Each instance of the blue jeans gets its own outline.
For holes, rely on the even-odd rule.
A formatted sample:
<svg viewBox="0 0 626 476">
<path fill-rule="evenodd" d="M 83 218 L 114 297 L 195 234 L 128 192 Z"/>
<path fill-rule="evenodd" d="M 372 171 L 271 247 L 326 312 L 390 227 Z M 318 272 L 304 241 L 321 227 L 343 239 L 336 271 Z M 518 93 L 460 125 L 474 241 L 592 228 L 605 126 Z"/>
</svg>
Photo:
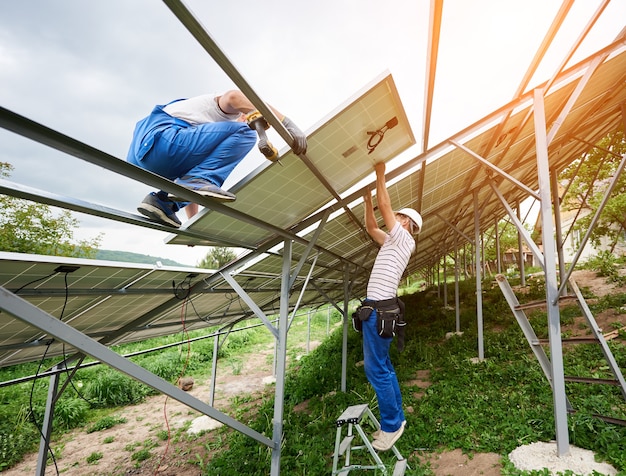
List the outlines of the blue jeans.
<svg viewBox="0 0 626 476">
<path fill-rule="evenodd" d="M 381 429 L 386 432 L 394 432 L 399 429 L 405 418 L 402 406 L 402 398 L 396 374 L 389 356 L 389 350 L 393 338 L 383 338 L 378 335 L 376 327 L 376 311 L 374 310 L 367 321 L 364 321 L 362 330 L 363 338 L 364 367 L 365 373 L 377 396 L 379 408 Z"/>
<path fill-rule="evenodd" d="M 154 133 L 154 144 L 147 154 L 139 160 L 133 155 L 129 155 L 128 161 L 145 169 L 171 180 L 185 176 L 197 177 L 207 180 L 220 187 L 235 167 L 248 153 L 256 142 L 256 133 L 243 122 L 227 122 L 204 123 L 191 127 L 181 127 L 175 124 Z"/>
</svg>

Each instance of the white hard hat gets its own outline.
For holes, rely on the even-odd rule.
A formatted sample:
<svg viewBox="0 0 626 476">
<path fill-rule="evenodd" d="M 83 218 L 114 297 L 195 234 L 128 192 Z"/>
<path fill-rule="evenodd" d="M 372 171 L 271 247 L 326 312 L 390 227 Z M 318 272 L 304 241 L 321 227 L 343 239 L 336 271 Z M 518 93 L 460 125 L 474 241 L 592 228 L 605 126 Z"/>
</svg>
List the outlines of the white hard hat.
<svg viewBox="0 0 626 476">
<path fill-rule="evenodd" d="M 421 231 L 423 222 L 421 215 L 415 210 L 411 208 L 404 208 L 395 212 L 395 213 L 404 215 L 408 217 L 413 221 L 417 228 L 417 231 L 414 233 L 419 233 Z"/>
</svg>

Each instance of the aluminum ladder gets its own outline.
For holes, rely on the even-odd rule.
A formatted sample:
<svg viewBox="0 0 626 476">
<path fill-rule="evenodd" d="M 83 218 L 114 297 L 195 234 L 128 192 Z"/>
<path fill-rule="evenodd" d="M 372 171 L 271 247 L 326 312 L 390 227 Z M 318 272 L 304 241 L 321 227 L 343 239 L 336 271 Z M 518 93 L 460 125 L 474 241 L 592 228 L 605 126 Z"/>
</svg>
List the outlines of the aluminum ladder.
<svg viewBox="0 0 626 476">
<path fill-rule="evenodd" d="M 332 475 L 347 474 L 354 469 L 366 470 L 373 469 L 377 469 L 381 471 L 383 475 L 388 475 L 388 471 L 377 452 L 373 447 L 368 436 L 362 428 L 362 423 L 369 419 L 371 423 L 377 430 L 380 429 L 380 425 L 372 413 L 367 404 L 361 404 L 348 407 L 336 421 L 337 431 L 336 436 L 335 449 L 333 457 L 333 468 Z M 393 470 L 392 476 L 403 476 L 408 467 L 407 460 L 403 458 L 395 445 L 391 448 L 397 460 Z M 352 452 L 366 449 L 375 463 L 366 465 L 351 463 Z M 340 455 L 345 457 L 344 463 L 342 467 L 338 467 Z M 347 435 L 342 439 L 343 428 L 347 428 Z M 360 438 L 362 444 L 354 445 L 356 438 Z"/>
<path fill-rule="evenodd" d="M 579 338 L 562 339 L 562 343 L 596 343 L 600 345 L 605 358 L 615 379 L 605 379 L 570 376 L 563 376 L 566 382 L 605 384 L 619 386 L 623 396 L 626 400 L 626 381 L 611 351 L 603 334 L 591 312 L 580 290 L 574 280 L 570 278 L 568 283 L 574 294 L 560 297 L 559 302 L 576 300 L 592 332 L 592 336 Z M 495 277 L 501 290 L 541 367 L 551 386 L 552 384 L 552 370 L 550 361 L 541 344 L 548 344 L 548 340 L 538 338 L 524 312 L 525 309 L 540 307 L 546 305 L 546 300 L 542 301 L 520 304 L 505 276 L 500 274 Z M 600 415 L 593 415 L 608 422 L 622 425 L 626 425 L 626 421 Z M 566 395 L 566 402 L 568 413 L 575 413 L 574 409 Z"/>
</svg>

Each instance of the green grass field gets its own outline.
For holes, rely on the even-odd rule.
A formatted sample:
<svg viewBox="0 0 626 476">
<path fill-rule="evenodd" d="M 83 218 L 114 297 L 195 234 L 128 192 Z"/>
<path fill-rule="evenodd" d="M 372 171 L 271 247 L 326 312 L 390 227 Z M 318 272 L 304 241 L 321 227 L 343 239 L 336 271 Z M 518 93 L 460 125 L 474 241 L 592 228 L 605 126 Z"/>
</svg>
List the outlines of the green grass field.
<svg viewBox="0 0 626 476">
<path fill-rule="evenodd" d="M 474 282 L 461 282 L 460 291 L 462 336 L 444 337 L 455 328 L 455 311 L 444 305 L 435 289 L 404 295 L 408 325 L 405 351 L 399 354 L 392 344 L 392 357 L 403 392 L 408 427 L 397 446 L 412 468 L 405 474 L 422 475 L 434 474 L 428 464 L 420 464 L 419 454 L 458 448 L 469 454 L 491 452 L 502 455 L 503 475 L 545 474 L 517 471 L 505 456 L 519 445 L 555 439 L 551 389 L 498 288 L 488 281 L 483 284 L 485 361 L 472 363 L 477 354 L 476 303 Z M 366 402 L 377 416 L 376 398 L 363 373 L 360 336 L 349 328 L 347 392 L 340 392 L 341 364 L 341 318 L 336 311 L 312 313 L 310 329 L 305 312 L 294 320 L 289 336 L 281 475 L 326 475 L 331 473 L 336 419 L 347 406 Z M 114 413 L 121 406 L 142 401 L 154 391 L 116 372 L 100 366 L 79 371 L 57 405 L 54 428 L 55 439 L 71 428 L 81 427 L 93 434 L 116 423 Z M 603 422 L 592 415 L 599 414 L 626 419 L 626 402 L 616 387 L 568 383 L 568 397 L 578 412 L 569 417 L 570 444 L 591 450 L 626 475 L 626 427 Z M 190 454 L 184 461 L 196 465 L 202 475 L 269 475 L 271 451 L 245 436 L 223 427 L 210 438 L 183 436 L 184 430 L 170 438 L 175 443 L 183 440 Z M 42 422 L 48 381 L 30 382 L 0 389 L 0 469 L 11 467 L 27 453 L 37 450 L 39 435 L 34 421 Z M 185 364 L 188 372 L 200 380 L 211 374 L 213 339 L 193 341 L 191 358 L 186 362 L 186 336 L 178 335 L 116 348 L 122 354 L 178 342 L 178 346 L 132 359 L 161 377 L 174 382 Z M 218 357 L 233 365 L 272 343 L 272 337 L 262 325 L 230 334 Z M 606 376 L 607 368 L 598 346 L 587 344 L 565 348 L 566 375 Z M 236 397 L 234 417 L 246 416 L 246 425 L 272 438 L 273 390 L 260 402 L 248 402 L 244 396 Z M 593 313 L 612 308 L 624 326 L 626 293 L 594 300 Z M 36 373 L 39 362 L 0 369 L 0 382 Z M 626 339 L 624 333 L 609 343 L 621 370 L 626 368 Z M 150 461 L 152 446 L 133 448 L 133 459 L 138 468 Z M 546 315 L 538 311 L 529 316 L 538 334 L 546 330 Z M 541 282 L 532 283 L 525 297 L 530 300 L 544 297 Z M 417 386 L 417 374 L 428 370 L 431 385 L 425 390 Z M 307 340 L 323 341 L 319 347 L 298 359 Z M 576 311 L 566 310 L 563 319 L 574 319 Z M 165 437 L 161 431 L 153 445 L 164 444 Z M 96 465 L 102 455 L 94 454 L 90 464 Z M 42 370 L 53 362 L 44 362 Z M 355 471 L 350 474 L 373 474 Z M 389 453 L 390 468 L 394 462 Z"/>
</svg>

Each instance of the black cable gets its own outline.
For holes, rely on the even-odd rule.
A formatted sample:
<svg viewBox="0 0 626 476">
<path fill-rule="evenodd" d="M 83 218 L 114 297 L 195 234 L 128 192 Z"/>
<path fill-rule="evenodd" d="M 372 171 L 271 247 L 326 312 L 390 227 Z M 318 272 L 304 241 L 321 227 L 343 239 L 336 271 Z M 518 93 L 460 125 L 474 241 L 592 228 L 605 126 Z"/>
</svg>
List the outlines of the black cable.
<svg viewBox="0 0 626 476">
<path fill-rule="evenodd" d="M 33 403 L 34 389 L 38 378 L 35 378 L 32 383 L 29 398 L 29 406 L 30 416 L 33 423 L 36 426 L 39 433 L 54 464 L 57 476 L 60 474 L 56 459 L 51 447 L 44 434 L 40 424 L 37 421 Z M 16 295 L 25 288 L 35 283 L 46 279 L 58 273 L 56 270 L 45 276 L 26 283 L 15 291 L 14 294 Z M 39 374 L 51 345 L 55 340 L 51 340 L 46 344 L 46 348 L 39 362 L 35 377 Z M 67 302 L 67 291 L 66 296 L 65 302 Z M 63 308 L 65 310 L 65 303 Z"/>
<path fill-rule="evenodd" d="M 184 300 L 188 299 L 191 293 L 191 280 L 192 276 L 188 276 L 177 285 L 173 279 L 172 282 L 172 286 L 175 297 L 180 300 Z"/>
<path fill-rule="evenodd" d="M 58 273 L 57 271 L 54 271 L 48 275 L 28 282 L 16 290 L 14 293 L 16 295 L 22 290 L 26 287 L 43 280 L 48 278 Z"/>
</svg>

